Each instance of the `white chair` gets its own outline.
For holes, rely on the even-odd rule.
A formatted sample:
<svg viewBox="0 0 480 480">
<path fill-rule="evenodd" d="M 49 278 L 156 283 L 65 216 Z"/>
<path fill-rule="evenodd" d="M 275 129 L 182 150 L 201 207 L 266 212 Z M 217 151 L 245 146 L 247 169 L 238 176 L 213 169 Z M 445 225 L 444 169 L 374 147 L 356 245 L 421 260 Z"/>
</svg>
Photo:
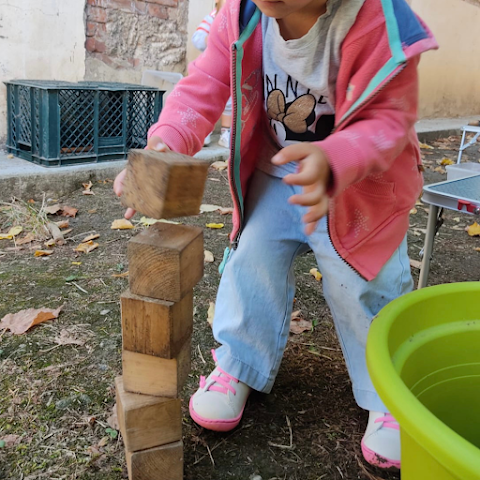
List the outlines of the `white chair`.
<svg viewBox="0 0 480 480">
<path fill-rule="evenodd" d="M 462 127 L 463 132 L 461 143 L 459 150 L 459 153 L 457 161 L 457 165 L 461 163 L 461 158 L 464 150 L 471 146 L 475 144 L 480 135 L 480 126 L 472 126 L 469 125 Z M 465 144 L 466 133 L 473 133 L 475 134 L 471 141 Z"/>
</svg>

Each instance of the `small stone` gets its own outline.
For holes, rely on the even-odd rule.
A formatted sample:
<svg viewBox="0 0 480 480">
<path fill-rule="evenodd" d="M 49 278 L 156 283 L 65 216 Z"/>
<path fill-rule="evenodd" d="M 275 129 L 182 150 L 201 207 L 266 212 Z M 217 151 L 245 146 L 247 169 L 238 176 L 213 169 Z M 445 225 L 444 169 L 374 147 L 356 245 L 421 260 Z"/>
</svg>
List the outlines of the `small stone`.
<svg viewBox="0 0 480 480">
<path fill-rule="evenodd" d="M 263 480 L 261 476 L 256 474 L 254 474 L 249 477 L 249 480 Z"/>
<path fill-rule="evenodd" d="M 109 314 L 111 310 L 107 309 L 103 310 L 100 313 L 100 315 L 104 316 L 108 314 L 108 312 Z"/>
</svg>

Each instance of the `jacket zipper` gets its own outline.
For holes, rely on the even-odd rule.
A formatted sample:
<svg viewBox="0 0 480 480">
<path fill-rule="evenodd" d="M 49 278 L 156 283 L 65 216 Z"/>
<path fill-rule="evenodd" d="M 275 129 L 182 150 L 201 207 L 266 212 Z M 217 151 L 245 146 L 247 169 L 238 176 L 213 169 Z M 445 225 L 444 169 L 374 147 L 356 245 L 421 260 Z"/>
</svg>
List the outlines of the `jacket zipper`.
<svg viewBox="0 0 480 480">
<path fill-rule="evenodd" d="M 235 250 L 238 246 L 239 239 L 243 228 L 243 212 L 240 205 L 240 200 L 235 180 L 235 156 L 236 134 L 237 123 L 236 119 L 236 113 L 238 112 L 237 91 L 237 75 L 236 71 L 237 55 L 237 47 L 235 43 L 232 46 L 233 67 L 232 69 L 233 85 L 233 111 L 235 114 L 233 117 L 232 128 L 232 133 L 230 145 L 230 166 L 229 166 L 231 174 L 229 179 L 231 191 L 233 192 L 235 206 L 239 214 L 239 223 L 238 230 L 235 237 L 231 243 L 231 247 Z"/>
<path fill-rule="evenodd" d="M 371 96 L 366 99 L 353 111 L 346 117 L 332 130 L 332 134 L 338 130 L 342 126 L 355 114 L 362 108 L 376 97 L 388 85 L 403 71 L 407 64 L 403 64 L 398 70 L 382 87 L 376 90 Z M 330 230 L 330 222 L 328 217 L 327 219 L 327 230 L 329 241 L 338 257 L 349 267 L 361 277 L 365 280 L 368 280 L 340 255 L 331 239 Z"/>
</svg>

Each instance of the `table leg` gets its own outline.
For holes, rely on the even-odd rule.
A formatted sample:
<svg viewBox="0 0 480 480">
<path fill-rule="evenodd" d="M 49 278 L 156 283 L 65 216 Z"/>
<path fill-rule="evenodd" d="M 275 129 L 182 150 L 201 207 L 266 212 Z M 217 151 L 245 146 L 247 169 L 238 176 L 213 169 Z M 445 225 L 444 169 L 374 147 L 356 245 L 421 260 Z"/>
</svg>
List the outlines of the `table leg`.
<svg viewBox="0 0 480 480">
<path fill-rule="evenodd" d="M 423 256 L 419 279 L 418 284 L 418 289 L 424 288 L 427 284 L 430 264 L 433 248 L 434 241 L 436 233 L 436 227 L 439 209 L 439 207 L 435 205 L 430 205 L 427 224 L 427 230 L 425 240 Z"/>
</svg>

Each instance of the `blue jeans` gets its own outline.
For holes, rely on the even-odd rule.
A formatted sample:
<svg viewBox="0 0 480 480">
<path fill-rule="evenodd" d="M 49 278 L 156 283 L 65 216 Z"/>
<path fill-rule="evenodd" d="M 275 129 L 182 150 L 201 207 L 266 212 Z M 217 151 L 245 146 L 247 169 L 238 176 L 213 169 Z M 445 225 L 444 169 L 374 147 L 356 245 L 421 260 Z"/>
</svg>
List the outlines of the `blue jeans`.
<svg viewBox="0 0 480 480">
<path fill-rule="evenodd" d="M 325 218 L 321 220 L 315 232 L 307 238 L 301 218 L 306 208 L 288 204 L 288 198 L 301 189 L 284 184 L 280 178 L 274 177 L 257 170 L 252 180 L 246 200 L 246 223 L 237 249 L 231 252 L 222 276 L 218 292 L 213 328 L 214 337 L 221 345 L 216 352 L 220 367 L 254 389 L 269 394 L 278 372 L 288 336 L 295 289 L 293 262 L 297 256 L 311 249 L 315 255 L 319 270 L 323 275 L 323 293 L 331 311 L 350 377 L 356 402 L 364 410 L 387 411 L 372 385 L 366 366 L 365 349 L 368 331 L 373 317 L 389 302 L 413 289 L 413 284 L 405 239 L 374 280 L 368 282 L 356 273 L 335 251 L 328 236 Z"/>
</svg>

